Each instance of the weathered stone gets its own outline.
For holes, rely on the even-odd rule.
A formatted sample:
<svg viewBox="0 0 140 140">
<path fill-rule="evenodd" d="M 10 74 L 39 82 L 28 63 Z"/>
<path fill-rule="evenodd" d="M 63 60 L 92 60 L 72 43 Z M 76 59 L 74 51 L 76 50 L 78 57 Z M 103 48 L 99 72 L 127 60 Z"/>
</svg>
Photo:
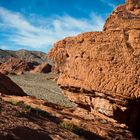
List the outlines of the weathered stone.
<svg viewBox="0 0 140 140">
<path fill-rule="evenodd" d="M 126 0 L 126 6 L 128 10 L 133 11 L 136 9 L 140 9 L 140 1 L 138 0 Z"/>
<path fill-rule="evenodd" d="M 110 30 L 121 30 L 126 31 L 126 35 L 128 30 L 138 30 L 139 32 L 140 28 L 140 23 L 139 25 L 140 17 L 140 1 L 138 0 L 127 0 L 127 4 L 119 6 L 119 8 L 118 6 L 114 12 L 113 10 L 113 13 L 108 17 L 104 26 L 103 31 Z"/>
<path fill-rule="evenodd" d="M 118 7 L 116 9 L 107 19 L 102 32 L 91 32 L 83 33 L 77 36 L 73 37 L 69 37 L 57 42 L 49 53 L 48 55 L 53 61 L 56 67 L 57 71 L 59 71 L 60 75 L 57 82 L 64 90 L 66 96 L 72 101 L 76 103 L 78 107 L 76 113 L 84 117 L 84 113 L 86 118 L 87 114 L 94 120 L 93 114 L 99 116 L 103 119 L 108 120 L 112 122 L 118 122 L 119 126 L 126 124 L 131 130 L 138 131 L 140 125 L 139 121 L 140 113 L 139 103 L 140 105 L 140 75 L 139 77 L 140 69 L 140 4 L 140 0 L 127 0 L 125 4 Z M 82 111 L 83 109 L 88 111 Z"/>
</svg>

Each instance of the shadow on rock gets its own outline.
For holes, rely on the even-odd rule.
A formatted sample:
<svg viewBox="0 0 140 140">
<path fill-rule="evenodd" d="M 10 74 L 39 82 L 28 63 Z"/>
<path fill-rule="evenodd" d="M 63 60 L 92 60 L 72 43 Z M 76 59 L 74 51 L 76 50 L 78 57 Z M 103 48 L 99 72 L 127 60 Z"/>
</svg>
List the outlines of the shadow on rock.
<svg viewBox="0 0 140 140">
<path fill-rule="evenodd" d="M 13 134 L 17 137 L 18 140 L 29 140 L 27 139 L 32 140 L 52 140 L 52 138 L 46 133 L 42 132 L 39 130 L 34 130 L 27 127 L 17 127 L 13 129 L 12 130 Z"/>
</svg>

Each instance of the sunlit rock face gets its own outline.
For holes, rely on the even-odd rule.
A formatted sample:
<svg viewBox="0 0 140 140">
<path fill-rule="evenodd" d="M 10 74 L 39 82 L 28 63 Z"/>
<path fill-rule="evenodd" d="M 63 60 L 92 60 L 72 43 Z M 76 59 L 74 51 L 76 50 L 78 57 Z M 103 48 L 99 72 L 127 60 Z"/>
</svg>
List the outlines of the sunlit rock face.
<svg viewBox="0 0 140 140">
<path fill-rule="evenodd" d="M 59 71 L 60 75 L 58 79 L 58 83 L 64 90 L 67 97 L 72 101 L 76 103 L 80 108 L 84 107 L 91 114 L 97 115 L 98 113 L 114 120 L 119 124 L 125 124 L 131 129 L 135 131 L 139 130 L 140 104 L 140 0 L 126 0 L 126 3 L 117 7 L 107 19 L 103 28 L 103 32 L 93 32 L 83 33 L 77 36 L 73 37 L 69 37 L 57 42 L 49 53 L 49 57 L 53 60 L 57 70 Z"/>
<path fill-rule="evenodd" d="M 126 0 L 126 5 L 127 9 L 131 11 L 136 11 L 134 10 L 140 9 L 140 1 L 138 0 Z"/>
<path fill-rule="evenodd" d="M 139 19 L 140 21 L 140 1 L 138 0 L 126 0 L 126 4 L 118 6 L 114 12 L 113 10 L 113 12 L 107 19 L 103 29 L 104 31 L 109 30 L 122 30 L 128 32 L 126 31 L 133 30 L 139 30 L 140 28 Z"/>
</svg>

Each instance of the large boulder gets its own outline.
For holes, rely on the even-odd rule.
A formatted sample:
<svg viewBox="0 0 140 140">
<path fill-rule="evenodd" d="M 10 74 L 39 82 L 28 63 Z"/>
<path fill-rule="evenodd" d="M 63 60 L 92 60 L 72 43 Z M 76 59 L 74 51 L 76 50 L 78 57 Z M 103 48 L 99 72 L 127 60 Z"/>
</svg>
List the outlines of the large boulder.
<svg viewBox="0 0 140 140">
<path fill-rule="evenodd" d="M 39 65 L 33 70 L 32 69 L 31 73 L 47 73 L 51 72 L 51 69 L 52 67 L 49 63 L 45 62 Z"/>
<path fill-rule="evenodd" d="M 120 124 L 125 124 L 132 130 L 136 131 L 140 130 L 140 123 L 139 119 L 140 115 L 140 78 L 139 76 L 140 70 L 140 13 L 139 0 L 127 0 L 125 4 L 118 7 L 116 9 L 108 18 L 105 24 L 102 32 L 93 32 L 83 33 L 77 36 L 73 37 L 69 37 L 57 42 L 51 50 L 48 55 L 51 58 L 60 74 L 58 79 L 58 83 L 64 90 L 66 95 L 71 101 L 75 102 L 79 106 L 88 110 L 91 115 L 97 115 L 104 116 Z"/>
<path fill-rule="evenodd" d="M 21 96 L 25 96 L 26 94 L 27 93 L 23 93 L 25 92 L 16 84 L 8 77 L 4 75 L 1 73 L 0 74 L 0 93 L 7 95 L 12 95 Z"/>
</svg>

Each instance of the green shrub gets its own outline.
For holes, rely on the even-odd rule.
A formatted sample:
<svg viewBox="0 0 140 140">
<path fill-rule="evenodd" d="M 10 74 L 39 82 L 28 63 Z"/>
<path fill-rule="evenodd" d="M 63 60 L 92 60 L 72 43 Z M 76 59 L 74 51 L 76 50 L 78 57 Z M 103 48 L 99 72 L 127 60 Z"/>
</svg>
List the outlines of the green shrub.
<svg viewBox="0 0 140 140">
<path fill-rule="evenodd" d="M 49 116 L 47 112 L 40 109 L 36 107 L 36 108 L 31 107 L 31 106 L 26 104 L 22 101 L 19 101 L 13 100 L 12 99 L 8 101 L 10 103 L 15 106 L 19 106 L 24 109 L 31 112 L 31 113 L 35 113 L 33 114 L 44 116 L 44 117 Z"/>
<path fill-rule="evenodd" d="M 27 105 L 22 101 L 19 101 L 13 100 L 12 99 L 8 101 L 10 103 L 15 106 L 21 106 L 19 107 L 23 108 L 27 110 L 30 110 L 31 108 L 31 106 Z"/>
<path fill-rule="evenodd" d="M 77 134 L 80 134 L 82 132 L 82 128 L 80 128 L 76 125 L 68 122 L 62 121 L 64 122 L 60 122 L 60 124 L 59 124 L 61 128 L 67 129 L 68 130 Z"/>
<path fill-rule="evenodd" d="M 18 101 L 12 99 L 11 98 L 8 102 L 13 105 L 16 106 L 17 106 Z"/>
</svg>

